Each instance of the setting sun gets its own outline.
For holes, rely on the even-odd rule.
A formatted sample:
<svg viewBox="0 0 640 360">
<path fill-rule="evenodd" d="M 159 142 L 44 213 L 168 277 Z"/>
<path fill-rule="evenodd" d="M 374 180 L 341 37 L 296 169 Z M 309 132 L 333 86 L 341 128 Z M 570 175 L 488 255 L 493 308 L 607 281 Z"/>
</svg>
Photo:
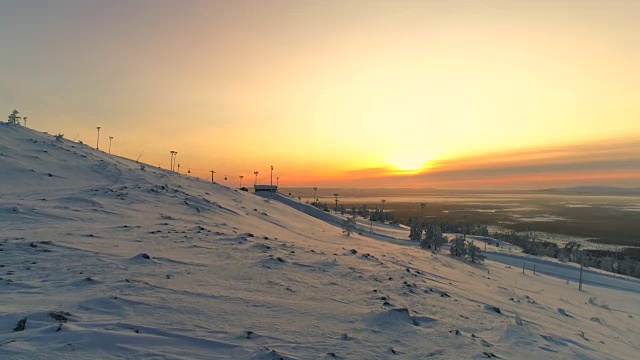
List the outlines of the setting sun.
<svg viewBox="0 0 640 360">
<path fill-rule="evenodd" d="M 428 163 L 430 159 L 425 158 L 424 154 L 416 149 L 408 150 L 398 151 L 389 155 L 387 162 L 392 170 L 406 174 L 414 174 L 419 172 L 428 167 Z"/>
</svg>

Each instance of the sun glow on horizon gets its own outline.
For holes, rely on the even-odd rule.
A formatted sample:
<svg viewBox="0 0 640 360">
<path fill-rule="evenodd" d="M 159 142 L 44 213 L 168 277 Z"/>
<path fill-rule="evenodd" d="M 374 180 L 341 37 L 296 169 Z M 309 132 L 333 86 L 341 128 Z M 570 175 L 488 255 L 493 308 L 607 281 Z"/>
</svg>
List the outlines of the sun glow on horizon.
<svg viewBox="0 0 640 360">
<path fill-rule="evenodd" d="M 425 157 L 424 153 L 416 149 L 406 149 L 408 150 L 395 151 L 388 156 L 386 162 L 393 172 L 403 174 L 417 174 L 431 167 L 431 162 L 434 160 L 430 157 Z"/>
</svg>

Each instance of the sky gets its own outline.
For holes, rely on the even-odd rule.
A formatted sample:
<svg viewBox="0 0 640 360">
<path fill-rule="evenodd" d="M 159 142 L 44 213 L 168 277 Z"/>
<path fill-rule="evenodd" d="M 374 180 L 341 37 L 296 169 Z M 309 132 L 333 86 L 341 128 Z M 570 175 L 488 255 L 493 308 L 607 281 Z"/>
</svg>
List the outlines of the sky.
<svg viewBox="0 0 640 360">
<path fill-rule="evenodd" d="M 269 183 L 273 165 L 273 182 L 285 186 L 419 187 L 505 189 L 525 189 L 593 185 L 640 187 L 640 21 L 640 1 L 631 0 L 339 1 L 169 1 L 159 0 L 65 1 L 5 0 L 0 3 L 0 110 L 8 114 L 15 108 L 28 118 L 28 126 L 96 146 L 97 126 L 101 127 L 100 149 L 107 151 L 111 135 L 111 153 L 141 161 L 167 169 L 174 149 L 181 172 L 209 179 L 213 168 L 215 181 L 236 187 L 242 174 L 245 184 L 252 185 L 258 170 L 258 183 Z"/>
</svg>

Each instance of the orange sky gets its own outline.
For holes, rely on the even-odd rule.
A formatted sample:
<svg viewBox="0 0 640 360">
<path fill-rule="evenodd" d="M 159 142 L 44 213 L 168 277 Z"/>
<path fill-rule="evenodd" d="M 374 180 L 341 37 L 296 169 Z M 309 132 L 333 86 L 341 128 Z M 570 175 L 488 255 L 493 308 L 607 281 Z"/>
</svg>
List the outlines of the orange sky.
<svg viewBox="0 0 640 360">
<path fill-rule="evenodd" d="M 143 151 L 142 162 L 169 168 L 170 150 L 177 150 L 182 172 L 190 168 L 193 175 L 210 178 L 209 170 L 216 169 L 216 179 L 234 186 L 239 174 L 253 182 L 253 171 L 259 171 L 259 182 L 267 182 L 270 164 L 283 186 L 325 186 L 529 188 L 582 185 L 640 186 L 640 99 L 640 2 L 619 0 L 601 1 L 588 0 L 386 1 L 297 2 L 291 1 L 55 1 L 0 2 L 0 106 L 7 114 L 15 107 L 28 117 L 30 127 L 95 144 L 96 126 L 102 126 L 102 149 L 107 149 L 107 136 L 113 136 L 113 153 L 135 159 Z"/>
</svg>

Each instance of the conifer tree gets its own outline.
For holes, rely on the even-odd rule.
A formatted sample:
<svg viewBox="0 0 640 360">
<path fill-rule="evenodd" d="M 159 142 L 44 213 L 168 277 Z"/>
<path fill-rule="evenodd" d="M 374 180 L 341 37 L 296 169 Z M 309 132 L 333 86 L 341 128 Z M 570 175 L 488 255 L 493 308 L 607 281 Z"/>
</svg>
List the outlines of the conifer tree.
<svg viewBox="0 0 640 360">
<path fill-rule="evenodd" d="M 463 257 L 466 255 L 466 251 L 467 249 L 465 245 L 465 241 L 463 237 L 458 235 L 456 235 L 456 236 L 451 242 L 451 244 L 450 251 L 453 256 L 459 257 Z"/>
<path fill-rule="evenodd" d="M 342 229 L 343 233 L 344 233 L 348 236 L 349 236 L 356 230 L 356 226 L 355 217 L 348 216 L 343 220 Z"/>
<path fill-rule="evenodd" d="M 425 227 L 425 238 L 421 242 L 420 246 L 425 249 L 430 248 L 436 250 L 441 247 L 445 240 L 443 236 L 441 230 L 440 225 L 432 221 Z"/>
<path fill-rule="evenodd" d="M 410 240 L 415 241 L 421 241 L 422 239 L 422 232 L 423 230 L 421 221 L 417 219 L 412 218 L 411 220 L 410 218 L 410 232 L 409 236 Z"/>
<path fill-rule="evenodd" d="M 9 124 L 16 125 L 20 125 L 20 120 L 23 118 L 19 116 L 18 117 L 19 111 L 15 109 L 14 109 L 8 117 L 7 123 Z"/>
<path fill-rule="evenodd" d="M 434 224 L 433 237 L 432 235 L 431 243 L 434 249 L 434 250 L 438 250 L 438 248 L 442 246 L 446 240 L 445 239 L 442 232 L 441 228 L 439 224 Z"/>
<path fill-rule="evenodd" d="M 482 253 L 479 247 L 475 246 L 475 244 L 473 240 L 468 242 L 467 241 L 466 248 L 467 256 L 469 260 L 473 263 L 479 263 L 483 262 L 486 258 Z"/>
</svg>

